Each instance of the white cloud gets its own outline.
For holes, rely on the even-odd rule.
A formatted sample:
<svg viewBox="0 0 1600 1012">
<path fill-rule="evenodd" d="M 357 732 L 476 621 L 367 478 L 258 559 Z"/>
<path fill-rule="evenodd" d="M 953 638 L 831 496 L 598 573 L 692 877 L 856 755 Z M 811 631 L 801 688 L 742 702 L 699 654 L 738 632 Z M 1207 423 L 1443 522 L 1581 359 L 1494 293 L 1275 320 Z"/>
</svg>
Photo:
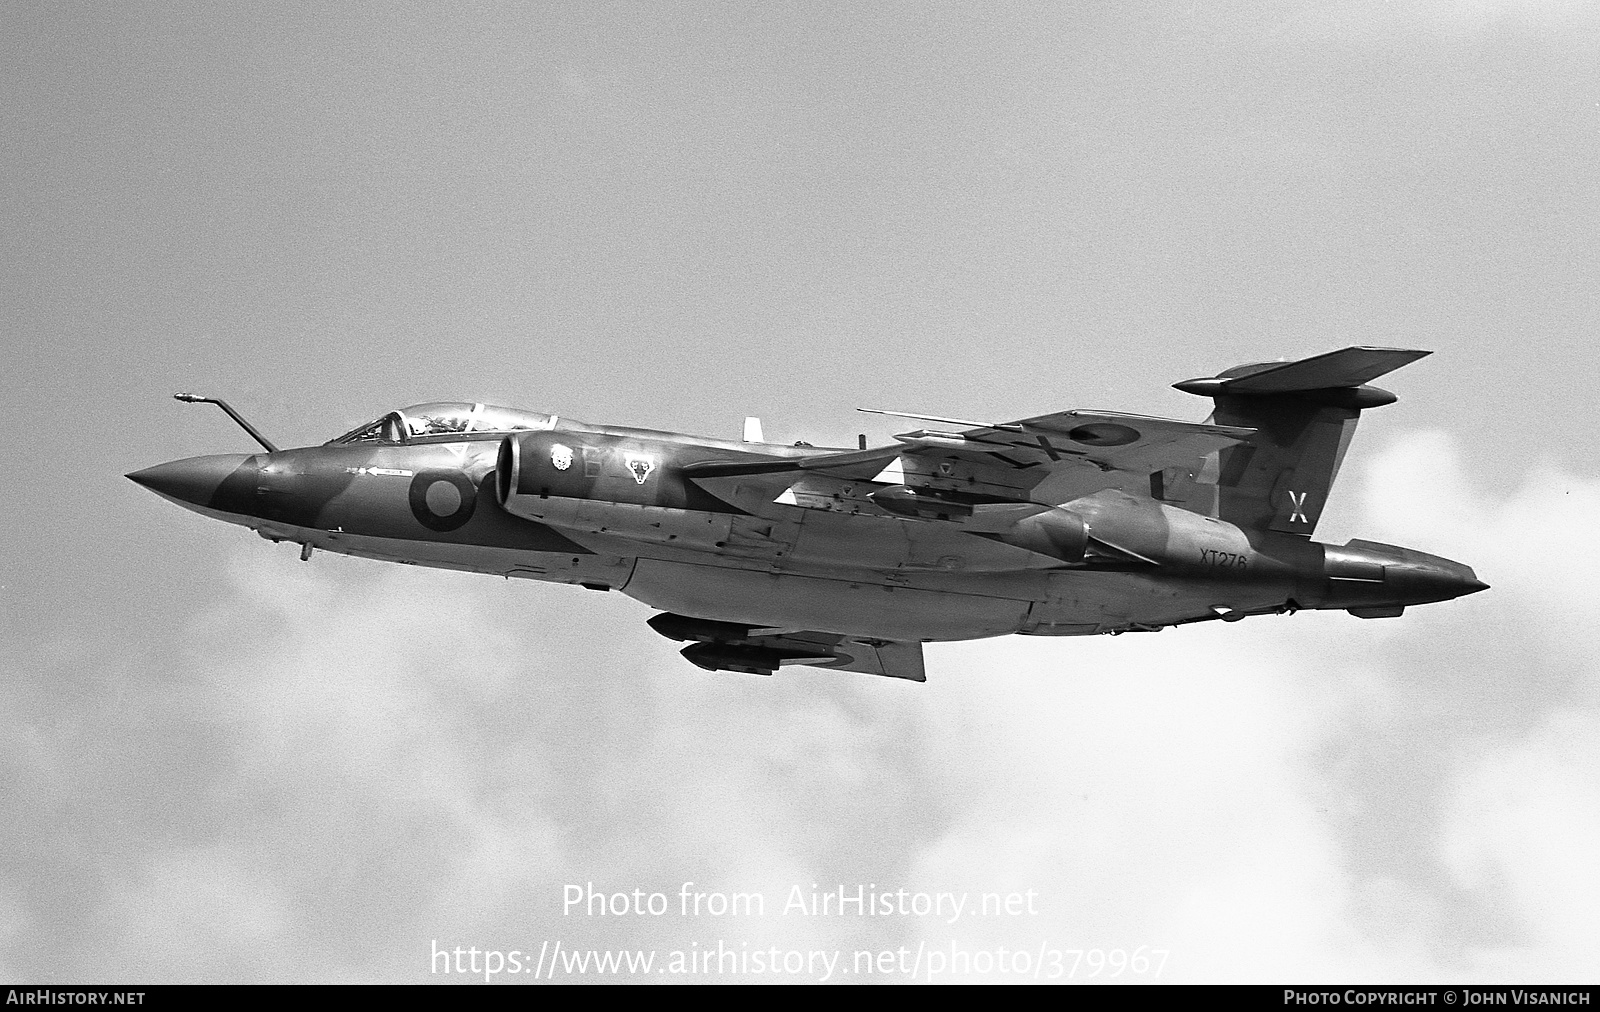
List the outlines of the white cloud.
<svg viewBox="0 0 1600 1012">
<path fill-rule="evenodd" d="M 974 798 L 945 837 L 922 854 L 916 870 L 928 888 L 953 881 L 971 889 L 1039 887 L 1051 910 L 1038 919 L 985 924 L 960 936 L 1019 946 L 1046 937 L 1084 947 L 1172 948 L 1167 980 L 1410 980 L 1592 977 L 1598 928 L 1591 855 L 1600 851 L 1596 710 L 1572 707 L 1600 671 L 1592 646 L 1572 632 L 1596 626 L 1586 586 L 1595 549 L 1571 535 L 1600 521 L 1600 484 L 1544 468 L 1511 495 L 1490 498 L 1470 488 L 1450 440 L 1423 433 L 1377 455 L 1366 471 L 1356 532 L 1475 563 L 1496 589 L 1466 600 L 1413 610 L 1399 621 L 1368 623 L 1335 614 L 1176 630 L 1145 638 L 1044 643 L 1009 640 L 946 649 L 1006 675 L 967 679 L 940 710 L 954 763 L 949 794 Z M 1500 644 L 1532 652 L 1558 642 L 1582 668 L 1510 717 L 1498 711 Z M 1522 942 L 1508 951 L 1483 946 L 1484 933 L 1504 933 L 1506 906 Z M 1398 833 L 1374 825 L 1409 810 L 1418 824 Z M 961 934 L 929 925 L 929 940 Z"/>
<path fill-rule="evenodd" d="M 1481 945 L 1477 963 L 1500 982 L 1534 979 L 1575 983 L 1592 981 L 1600 970 L 1600 872 L 1595 856 L 1600 850 L 1600 714 L 1592 709 L 1558 711 L 1529 736 L 1490 751 L 1460 773 L 1444 837 L 1444 856 L 1458 882 L 1466 889 L 1502 900 L 1516 913 L 1516 934 Z"/>
<path fill-rule="evenodd" d="M 699 672 L 641 625 L 647 610 L 617 597 L 328 559 L 305 566 L 251 543 L 210 612 L 198 619 L 181 669 L 143 680 L 137 705 L 97 721 L 92 698 L 15 740 L 2 757 L 18 774 L 19 809 L 39 815 L 60 795 L 121 819 L 117 834 L 81 838 L 75 823 L 36 817 L 6 839 L 28 859 L 26 878 L 1 881 L 11 933 L 0 959 L 15 976 L 122 976 L 146 979 L 427 979 L 430 944 L 535 949 L 543 942 L 684 949 L 696 943 L 876 951 L 920 944 L 984 949 L 1170 950 L 1162 980 L 1390 980 L 1584 977 L 1594 972 L 1596 879 L 1585 858 L 1600 848 L 1595 655 L 1583 585 L 1594 550 L 1567 536 L 1600 520 L 1600 483 L 1545 469 L 1506 495 L 1475 491 L 1448 440 L 1422 434 L 1356 464 L 1354 532 L 1472 562 L 1494 590 L 1377 623 L 1323 613 L 1090 640 L 1006 639 L 929 648 L 931 681 L 923 687 L 828 672 L 787 672 L 773 679 Z M 1035 914 L 940 919 L 783 917 L 788 888 L 815 884 L 1001 894 L 1034 892 Z M 564 885 L 593 882 L 598 890 L 677 890 L 688 880 L 699 889 L 764 893 L 766 918 L 586 918 L 561 912 Z M 82 881 L 85 867 L 100 872 L 76 904 L 46 904 L 53 882 Z M 18 945 L 21 935 L 57 939 L 56 956 Z"/>
<path fill-rule="evenodd" d="M 95 955 L 116 979 L 180 980 L 212 977 L 224 972 L 236 981 L 271 980 L 295 969 L 283 958 L 296 948 L 286 936 L 290 928 L 283 896 L 251 869 L 249 857 L 224 846 L 164 851 L 149 858 L 130 881 L 122 883 L 105 915 L 118 928 L 114 934 L 101 940 L 107 951 Z"/>
</svg>

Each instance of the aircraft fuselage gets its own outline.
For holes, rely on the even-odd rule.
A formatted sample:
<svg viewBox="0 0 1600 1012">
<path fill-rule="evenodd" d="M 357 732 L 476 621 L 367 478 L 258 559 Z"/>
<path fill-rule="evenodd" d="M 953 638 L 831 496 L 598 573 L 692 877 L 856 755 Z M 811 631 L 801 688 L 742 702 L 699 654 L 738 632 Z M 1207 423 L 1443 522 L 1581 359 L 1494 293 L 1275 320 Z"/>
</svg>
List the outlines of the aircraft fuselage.
<svg viewBox="0 0 1600 1012">
<path fill-rule="evenodd" d="M 957 640 L 1008 634 L 1069 635 L 1147 630 L 1180 623 L 1318 608 L 1377 615 L 1482 589 L 1468 567 L 1423 553 L 1360 542 L 1340 548 L 1273 531 L 1251 530 L 1123 490 L 1108 489 L 1059 505 L 979 502 L 957 517 L 931 514 L 891 482 L 766 475 L 757 464 L 847 451 L 741 443 L 553 420 L 548 430 L 437 435 L 386 444 L 350 443 L 174 461 L 129 475 L 133 480 L 191 510 L 312 549 L 395 562 L 616 590 L 678 616 L 776 629 L 815 630 L 896 641 Z M 718 476 L 719 464 L 743 473 Z"/>
</svg>

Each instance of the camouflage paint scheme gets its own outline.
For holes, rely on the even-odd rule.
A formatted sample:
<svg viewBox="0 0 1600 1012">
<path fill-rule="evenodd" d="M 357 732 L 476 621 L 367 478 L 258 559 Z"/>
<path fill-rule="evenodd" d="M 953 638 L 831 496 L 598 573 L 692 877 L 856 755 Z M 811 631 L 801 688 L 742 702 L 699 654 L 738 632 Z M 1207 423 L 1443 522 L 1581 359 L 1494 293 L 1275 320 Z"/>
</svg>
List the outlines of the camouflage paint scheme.
<svg viewBox="0 0 1600 1012">
<path fill-rule="evenodd" d="M 322 446 L 279 450 L 222 404 L 269 452 L 188 458 L 133 473 L 130 479 L 195 512 L 256 530 L 270 540 L 368 558 L 621 591 L 662 611 L 651 627 L 688 645 L 683 655 L 701 667 L 763 673 L 797 662 L 923 681 L 921 643 L 1011 634 L 1074 635 L 1154 630 L 1182 623 L 1330 608 L 1374 618 L 1485 589 L 1468 566 L 1412 550 L 1362 541 L 1334 547 L 1310 540 L 1361 411 L 1396 399 L 1365 382 L 1426 354 L 1402 349 L 1350 348 L 1297 362 L 1252 364 L 1176 385 L 1217 403 L 1210 422 L 1194 423 L 1102 412 L 1064 412 L 998 425 L 916 416 L 947 427 L 902 433 L 894 446 L 851 450 L 721 440 L 643 429 L 601 426 L 514 409 L 445 403 L 406 408 Z"/>
</svg>

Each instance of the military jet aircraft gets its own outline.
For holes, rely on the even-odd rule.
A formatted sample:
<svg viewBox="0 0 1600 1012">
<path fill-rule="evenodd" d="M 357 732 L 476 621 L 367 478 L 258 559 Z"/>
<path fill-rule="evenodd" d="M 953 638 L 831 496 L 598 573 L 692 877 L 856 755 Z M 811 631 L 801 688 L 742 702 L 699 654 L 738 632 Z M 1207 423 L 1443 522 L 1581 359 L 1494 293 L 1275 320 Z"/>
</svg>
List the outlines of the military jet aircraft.
<svg viewBox="0 0 1600 1012">
<path fill-rule="evenodd" d="M 130 473 L 129 479 L 195 512 L 253 529 L 271 541 L 374 559 L 617 590 L 662 611 L 648 622 L 701 668 L 767 674 L 794 663 L 924 681 L 922 643 L 996 636 L 1116 634 L 1320 608 L 1373 619 L 1487 589 L 1468 566 L 1410 549 L 1355 539 L 1340 547 L 1311 540 L 1362 410 L 1392 403 L 1396 396 L 1367 383 L 1429 353 L 1404 349 L 1353 347 L 1297 361 L 1248 364 L 1174 386 L 1215 402 L 1209 421 L 1198 423 L 1112 412 L 1072 410 L 995 424 L 893 412 L 926 424 L 879 447 L 833 448 L 765 443 L 751 418 L 743 442 L 615 426 L 478 403 L 428 403 L 391 412 L 319 446 L 280 450 L 223 401 L 182 393 L 178 400 L 219 404 L 266 452 L 192 457 Z"/>
</svg>

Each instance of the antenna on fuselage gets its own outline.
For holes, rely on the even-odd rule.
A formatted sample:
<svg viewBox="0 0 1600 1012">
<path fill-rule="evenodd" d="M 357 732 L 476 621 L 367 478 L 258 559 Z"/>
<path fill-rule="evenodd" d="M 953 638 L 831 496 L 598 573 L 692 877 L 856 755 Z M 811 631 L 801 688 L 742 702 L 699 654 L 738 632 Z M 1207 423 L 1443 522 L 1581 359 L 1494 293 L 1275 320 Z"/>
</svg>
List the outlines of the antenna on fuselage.
<svg viewBox="0 0 1600 1012">
<path fill-rule="evenodd" d="M 748 416 L 744 419 L 743 442 L 765 443 L 760 417 Z"/>
</svg>

